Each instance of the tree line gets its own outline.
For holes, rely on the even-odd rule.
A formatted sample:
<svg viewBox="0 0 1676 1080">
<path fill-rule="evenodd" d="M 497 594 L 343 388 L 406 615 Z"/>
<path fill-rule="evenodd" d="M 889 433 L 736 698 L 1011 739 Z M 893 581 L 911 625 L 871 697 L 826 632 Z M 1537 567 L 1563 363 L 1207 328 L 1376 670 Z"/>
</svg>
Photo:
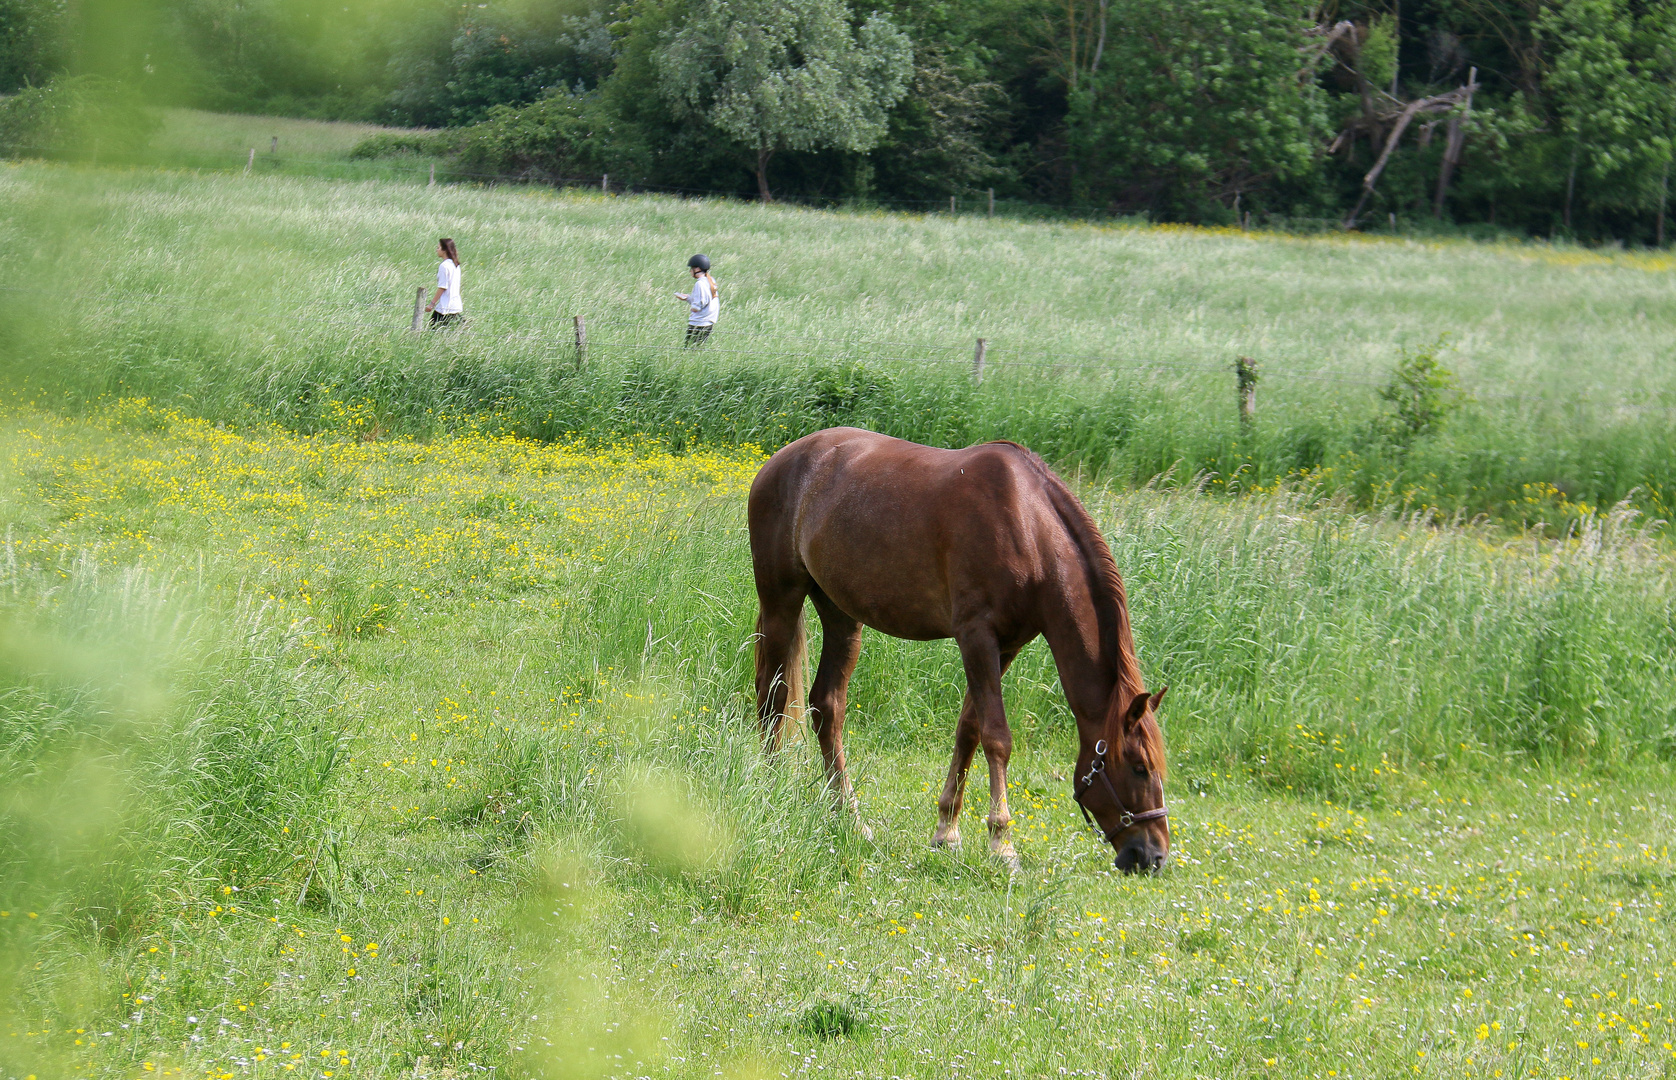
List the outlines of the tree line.
<svg viewBox="0 0 1676 1080">
<path fill-rule="evenodd" d="M 1434 222 L 1444 228 L 1663 245 L 1676 136 L 1676 0 L 1327 0 L 1314 4 L 1254 0 L 726 0 L 0 0 L 0 93 L 44 86 L 63 74 L 93 73 L 116 80 L 139 101 L 436 128 L 437 134 L 377 141 L 363 153 L 446 152 L 474 169 L 533 178 L 609 174 L 623 184 L 883 204 L 937 203 L 993 188 L 999 198 L 1211 224 L 1324 222 L 1351 228 Z"/>
</svg>

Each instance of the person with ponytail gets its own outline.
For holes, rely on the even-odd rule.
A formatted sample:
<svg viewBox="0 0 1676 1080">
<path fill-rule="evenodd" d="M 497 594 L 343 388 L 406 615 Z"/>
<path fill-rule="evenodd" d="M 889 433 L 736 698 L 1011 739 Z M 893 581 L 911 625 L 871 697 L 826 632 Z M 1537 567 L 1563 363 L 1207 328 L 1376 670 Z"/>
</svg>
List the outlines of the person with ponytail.
<svg viewBox="0 0 1676 1080">
<path fill-rule="evenodd" d="M 689 317 L 685 343 L 685 347 L 693 347 L 701 344 L 710 336 L 719 315 L 719 288 L 709 273 L 711 262 L 704 254 L 696 254 L 689 260 L 688 265 L 695 282 L 694 291 L 689 294 L 675 293 L 676 298 L 689 303 Z"/>
<path fill-rule="evenodd" d="M 437 256 L 440 261 L 436 289 L 426 310 L 431 312 L 430 327 L 434 329 L 459 324 L 463 319 L 463 306 L 461 296 L 461 280 L 459 256 L 455 242 L 450 238 L 442 238 L 438 241 Z"/>
</svg>

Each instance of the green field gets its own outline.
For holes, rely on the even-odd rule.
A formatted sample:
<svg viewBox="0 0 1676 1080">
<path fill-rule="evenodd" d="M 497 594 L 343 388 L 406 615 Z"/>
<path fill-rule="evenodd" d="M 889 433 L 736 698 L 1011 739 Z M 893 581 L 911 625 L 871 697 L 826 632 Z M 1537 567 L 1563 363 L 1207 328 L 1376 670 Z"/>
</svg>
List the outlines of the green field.
<svg viewBox="0 0 1676 1080">
<path fill-rule="evenodd" d="M 1044 649 L 1032 646 L 1009 677 L 1021 874 L 1010 878 L 976 846 L 955 856 L 926 847 L 961 684 L 953 649 L 868 638 L 851 703 L 852 756 L 871 844 L 826 808 L 809 742 L 774 764 L 760 758 L 748 701 L 751 600 L 739 496 L 756 463 L 749 453 L 671 457 L 646 446 L 550 447 L 474 434 L 425 442 L 240 432 L 130 403 L 86 423 L 15 410 L 6 421 L 6 552 L 4 947 L 16 964 L 1 991 L 0 1074 L 50 1076 L 469 1075 L 770 1075 L 791 1070 L 871 1075 L 1107 1074 L 1336 1076 L 1670 1076 L 1672 948 L 1669 554 L 1611 526 L 1582 545 L 1531 546 L 1472 531 L 1432 533 L 1260 497 L 1231 508 L 1193 496 L 1087 494 L 1128 575 L 1148 680 L 1167 683 L 1175 862 L 1155 880 L 1121 880 L 1067 799 L 1073 737 Z"/>
<path fill-rule="evenodd" d="M 405 152 L 370 158 L 354 156 L 352 152 L 365 141 L 380 136 L 423 134 L 419 131 L 343 121 L 329 122 L 267 116 L 211 113 L 193 109 L 171 108 L 157 110 L 161 124 L 144 149 L 135 155 L 133 164 L 199 173 L 251 173 L 264 177 L 287 176 L 347 180 L 373 180 L 406 185 L 430 183 L 433 169 L 442 182 L 465 179 L 445 159 Z"/>
<path fill-rule="evenodd" d="M 277 117 L 209 113 L 198 110 L 174 108 L 160 110 L 161 127 L 151 140 L 149 152 L 166 163 L 200 164 L 214 157 L 233 167 L 243 166 L 249 149 L 257 149 L 259 158 L 298 159 L 314 162 L 345 158 L 360 142 L 374 136 L 402 131 L 377 125 L 345 122 L 325 122 Z"/>
<path fill-rule="evenodd" d="M 0 235 L 17 257 L 0 355 L 0 1078 L 622 1076 L 1675 1077 L 1676 588 L 1663 514 L 1673 473 L 1672 267 L 1637 255 L 791 210 L 650 197 L 23 164 L 0 166 Z M 1126 577 L 1147 684 L 1165 685 L 1173 859 L 1159 876 L 1122 878 L 1069 799 L 1075 736 L 1045 647 L 1030 646 L 1007 676 L 1019 872 L 927 846 L 964 684 L 954 647 L 867 637 L 849 701 L 849 756 L 871 841 L 830 808 L 810 739 L 766 761 L 751 716 L 752 593 L 742 497 L 767 449 L 835 421 L 947 444 L 1013 436 L 1071 471 Z M 1432 430 L 1394 441 L 1383 386 L 1399 360 L 1450 335 L 1438 357 L 1474 393 Z M 470 331 L 413 336 L 405 327 L 438 233 L 461 239 Z M 725 322 L 708 350 L 680 352 L 682 263 L 699 248 L 716 258 Z M 175 139 L 239 142 L 272 121 L 181 116 Z M 1254 428 L 1234 416 L 1233 356 L 1263 362 Z M 588 316 L 590 351 L 578 366 L 570 316 Z M 989 340 L 986 377 L 972 380 L 972 341 Z M 329 156 L 349 138 L 301 128 Z"/>
<path fill-rule="evenodd" d="M 805 429 L 847 422 L 945 446 L 1016 437 L 1060 464 L 1137 486 L 1157 478 L 1243 487 L 1302 481 L 1368 506 L 1426 506 L 1560 528 L 1622 500 L 1664 518 L 1676 472 L 1676 396 L 1670 373 L 1675 281 L 1668 258 L 1543 247 L 1380 241 L 801 210 L 643 196 L 620 198 L 532 189 L 86 170 L 23 164 L 0 172 L 8 246 L 27 252 L 7 348 L 36 388 L 75 400 L 136 394 L 226 419 L 272 418 L 303 429 L 330 425 L 324 400 L 368 401 L 385 431 L 431 432 L 488 410 L 521 435 L 653 433 L 677 447 L 693 443 L 777 445 Z M 1401 443 L 1379 434 L 1390 407 L 1376 395 L 1405 354 L 1432 351 L 1466 391 L 1441 429 Z M 433 279 L 432 244 L 439 233 L 460 239 L 472 330 L 440 339 L 406 334 L 415 290 Z M 715 257 L 726 316 L 702 364 L 681 361 L 679 289 L 686 255 L 701 249 Z M 1256 425 L 1238 426 L 1231 363 L 1242 354 L 1261 364 Z M 576 371 L 571 316 L 588 319 L 588 366 Z M 975 340 L 989 343 L 983 384 L 970 377 Z"/>
</svg>

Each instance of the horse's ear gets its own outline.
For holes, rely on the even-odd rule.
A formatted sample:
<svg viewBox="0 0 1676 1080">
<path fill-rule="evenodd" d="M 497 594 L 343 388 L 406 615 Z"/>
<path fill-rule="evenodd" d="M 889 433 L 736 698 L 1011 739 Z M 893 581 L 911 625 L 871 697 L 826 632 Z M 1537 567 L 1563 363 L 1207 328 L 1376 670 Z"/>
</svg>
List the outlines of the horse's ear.
<svg viewBox="0 0 1676 1080">
<path fill-rule="evenodd" d="M 1149 707 L 1152 711 L 1156 712 L 1161 702 L 1169 689 L 1167 685 L 1151 696 L 1149 700 Z"/>
<path fill-rule="evenodd" d="M 1124 724 L 1126 729 L 1131 729 L 1139 725 L 1150 705 L 1150 700 L 1147 694 L 1143 691 L 1132 699 L 1124 716 Z"/>
</svg>

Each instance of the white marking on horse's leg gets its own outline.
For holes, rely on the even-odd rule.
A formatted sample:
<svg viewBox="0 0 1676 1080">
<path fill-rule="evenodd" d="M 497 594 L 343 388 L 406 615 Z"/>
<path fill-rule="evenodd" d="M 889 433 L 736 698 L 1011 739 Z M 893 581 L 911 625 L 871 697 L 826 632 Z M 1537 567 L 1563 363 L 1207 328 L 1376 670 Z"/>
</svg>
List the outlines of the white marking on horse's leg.
<svg viewBox="0 0 1676 1080">
<path fill-rule="evenodd" d="M 958 820 L 961 807 L 957 796 L 954 805 L 946 807 L 940 803 L 937 824 L 931 839 L 931 846 L 957 849 L 963 845 Z"/>
<path fill-rule="evenodd" d="M 1012 842 L 1011 830 L 1012 820 L 1006 792 L 1006 766 L 996 755 L 985 754 L 989 765 L 990 789 L 990 812 L 987 820 L 990 836 L 990 854 L 1007 865 L 1010 872 L 1018 872 L 1021 867 L 1021 862 Z"/>
</svg>

